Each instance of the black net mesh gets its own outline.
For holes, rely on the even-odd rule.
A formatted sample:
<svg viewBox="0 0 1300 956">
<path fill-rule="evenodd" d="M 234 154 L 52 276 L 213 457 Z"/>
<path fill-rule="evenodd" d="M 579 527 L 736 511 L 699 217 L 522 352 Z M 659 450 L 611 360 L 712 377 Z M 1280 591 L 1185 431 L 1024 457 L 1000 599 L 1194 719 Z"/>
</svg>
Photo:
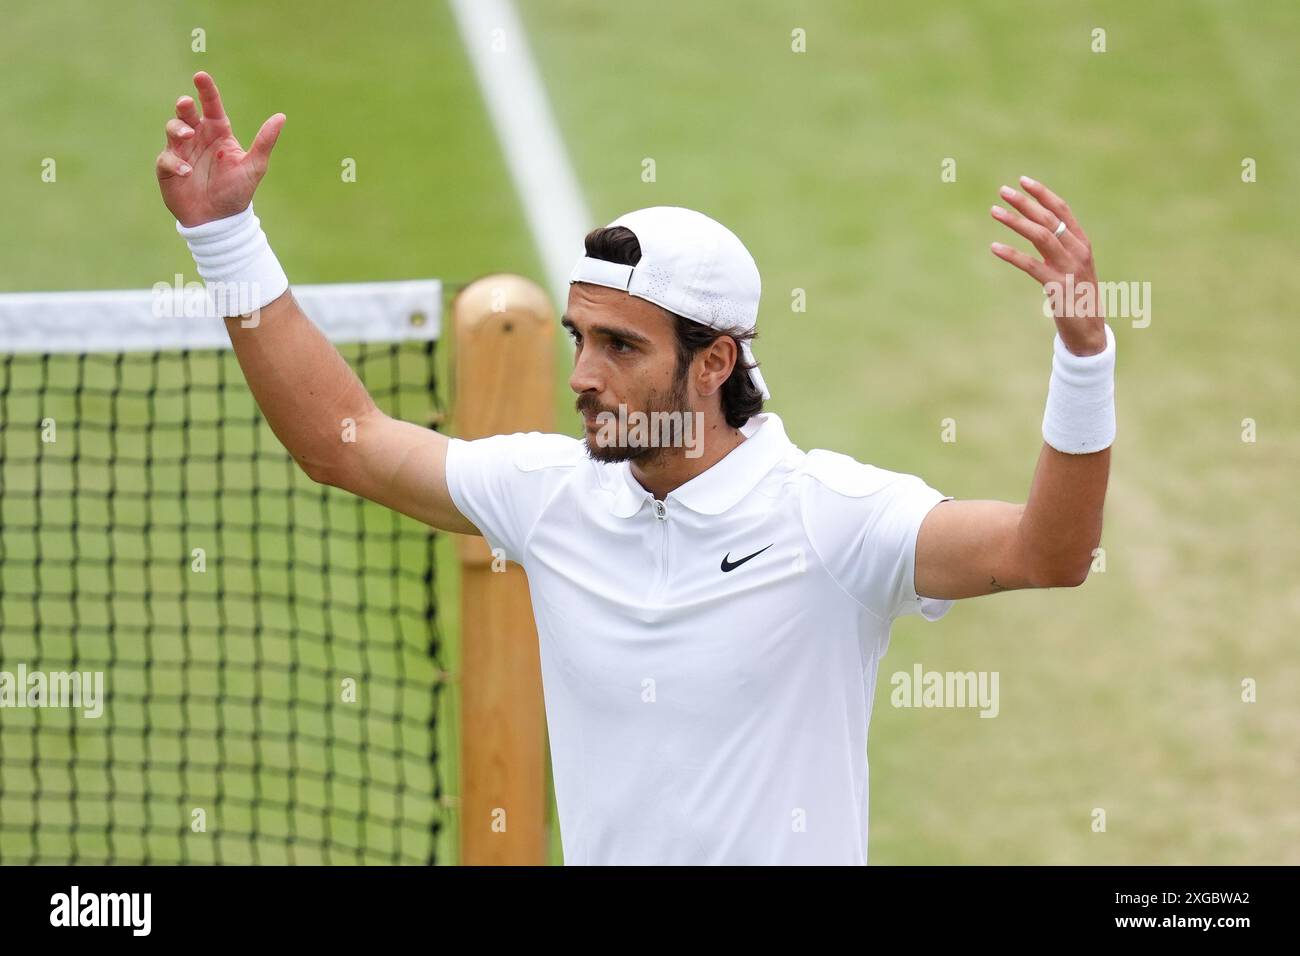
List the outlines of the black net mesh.
<svg viewBox="0 0 1300 956">
<path fill-rule="evenodd" d="M 434 535 L 421 524 L 306 478 L 264 424 L 230 350 L 179 352 L 0 356 L 0 707 L 0 863 L 434 863 L 445 819 L 438 742 L 444 684 L 434 591 Z M 341 346 L 382 409 L 398 417 L 425 422 L 436 407 L 433 341 Z M 102 673 L 102 715 L 95 717 L 89 693 L 76 708 L 64 706 L 74 689 L 92 691 Z"/>
</svg>

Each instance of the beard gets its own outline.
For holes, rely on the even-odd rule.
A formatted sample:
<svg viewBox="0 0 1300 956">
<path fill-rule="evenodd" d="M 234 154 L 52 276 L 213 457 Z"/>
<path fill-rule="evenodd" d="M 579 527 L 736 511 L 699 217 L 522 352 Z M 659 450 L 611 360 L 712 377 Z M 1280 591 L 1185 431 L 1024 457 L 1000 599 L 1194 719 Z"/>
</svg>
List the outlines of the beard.
<svg viewBox="0 0 1300 956">
<path fill-rule="evenodd" d="M 584 445 L 589 459 L 604 463 L 616 463 L 626 461 L 634 461 L 643 466 L 654 465 L 670 449 L 658 444 L 633 444 L 619 441 L 629 436 L 619 436 L 616 429 L 606 429 L 599 422 L 595 431 L 587 430 L 584 436 Z M 685 371 L 680 369 L 675 374 L 668 392 L 653 392 L 645 399 L 645 407 L 640 409 L 626 408 L 626 416 L 638 411 L 649 417 L 657 413 L 677 413 L 684 416 L 692 413 L 687 392 Z M 579 412 L 593 417 L 604 414 L 618 418 L 618 408 L 610 409 L 601 408 L 593 396 L 583 395 L 578 398 L 576 407 Z M 614 437 L 612 441 L 605 438 L 608 431 L 613 431 Z"/>
</svg>

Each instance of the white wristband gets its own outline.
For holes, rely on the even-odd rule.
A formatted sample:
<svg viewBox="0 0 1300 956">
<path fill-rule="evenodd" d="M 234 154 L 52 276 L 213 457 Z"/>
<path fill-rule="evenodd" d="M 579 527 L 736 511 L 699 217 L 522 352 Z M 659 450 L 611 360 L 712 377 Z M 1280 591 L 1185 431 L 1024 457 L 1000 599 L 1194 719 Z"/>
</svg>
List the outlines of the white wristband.
<svg viewBox="0 0 1300 956">
<path fill-rule="evenodd" d="M 186 239 L 200 275 L 205 281 L 208 295 L 220 317 L 249 315 L 282 295 L 288 289 L 288 279 L 269 245 L 251 204 L 238 214 L 187 228 L 177 221 L 177 232 Z"/>
<path fill-rule="evenodd" d="M 1115 340 L 1111 326 L 1105 325 L 1106 347 L 1101 353 L 1085 356 L 1075 355 L 1066 348 L 1059 334 L 1055 335 L 1053 360 L 1047 401 L 1042 426 L 1044 440 L 1056 450 L 1070 454 L 1086 454 L 1100 451 L 1113 444 L 1116 433 L 1116 419 L 1114 397 Z"/>
</svg>

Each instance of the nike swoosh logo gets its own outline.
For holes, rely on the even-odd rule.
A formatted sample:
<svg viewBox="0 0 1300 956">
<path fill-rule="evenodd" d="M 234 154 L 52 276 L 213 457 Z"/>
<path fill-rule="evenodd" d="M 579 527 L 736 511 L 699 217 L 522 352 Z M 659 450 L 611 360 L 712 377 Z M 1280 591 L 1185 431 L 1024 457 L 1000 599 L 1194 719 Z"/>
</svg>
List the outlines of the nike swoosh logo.
<svg viewBox="0 0 1300 956">
<path fill-rule="evenodd" d="M 739 560 L 732 562 L 729 559 L 729 551 L 722 560 L 721 565 L 721 569 L 724 573 L 729 572 L 742 565 L 765 551 L 773 545 L 769 545 Z"/>
</svg>

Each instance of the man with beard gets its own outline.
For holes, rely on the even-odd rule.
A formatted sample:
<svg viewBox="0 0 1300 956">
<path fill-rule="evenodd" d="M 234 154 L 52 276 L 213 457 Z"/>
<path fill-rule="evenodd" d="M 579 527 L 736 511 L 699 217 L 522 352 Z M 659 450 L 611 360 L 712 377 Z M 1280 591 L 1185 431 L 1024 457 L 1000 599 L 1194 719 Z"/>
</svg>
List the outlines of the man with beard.
<svg viewBox="0 0 1300 956">
<path fill-rule="evenodd" d="M 203 111 L 182 96 L 157 168 L 163 196 L 207 281 L 258 290 L 243 307 L 262 309 L 254 328 L 231 316 L 226 324 L 250 388 L 276 434 L 309 475 L 449 531 L 482 535 L 527 571 L 538 632 L 557 801 L 566 863 L 865 864 L 867 857 L 868 782 L 867 734 L 878 667 L 895 618 L 912 612 L 936 621 L 959 599 L 1011 589 L 1076 586 L 1086 578 L 1099 537 L 1115 420 L 1113 394 L 1114 338 L 1104 319 L 1058 300 L 1043 444 L 1027 503 L 955 499 L 910 476 L 822 450 L 804 452 L 788 439 L 751 352 L 761 291 L 757 267 L 738 237 L 706 215 L 672 206 L 637 210 L 590 234 L 572 275 L 564 324 L 575 340 L 572 388 L 587 428 L 583 439 L 536 433 L 455 440 L 384 416 L 339 354 L 297 306 L 250 205 L 285 117 L 278 113 L 264 124 L 246 153 L 235 139 L 210 76 L 195 76 Z M 1033 243 L 1043 260 L 996 242 L 991 251 L 1051 288 L 1096 286 L 1090 245 L 1065 202 L 1041 184 L 1022 178 L 1024 193 L 1004 186 L 992 216 Z M 689 413 L 701 422 L 699 453 L 602 432 L 603 416 L 621 411 Z M 340 443 L 337 422 L 355 420 L 356 442 Z"/>
</svg>

